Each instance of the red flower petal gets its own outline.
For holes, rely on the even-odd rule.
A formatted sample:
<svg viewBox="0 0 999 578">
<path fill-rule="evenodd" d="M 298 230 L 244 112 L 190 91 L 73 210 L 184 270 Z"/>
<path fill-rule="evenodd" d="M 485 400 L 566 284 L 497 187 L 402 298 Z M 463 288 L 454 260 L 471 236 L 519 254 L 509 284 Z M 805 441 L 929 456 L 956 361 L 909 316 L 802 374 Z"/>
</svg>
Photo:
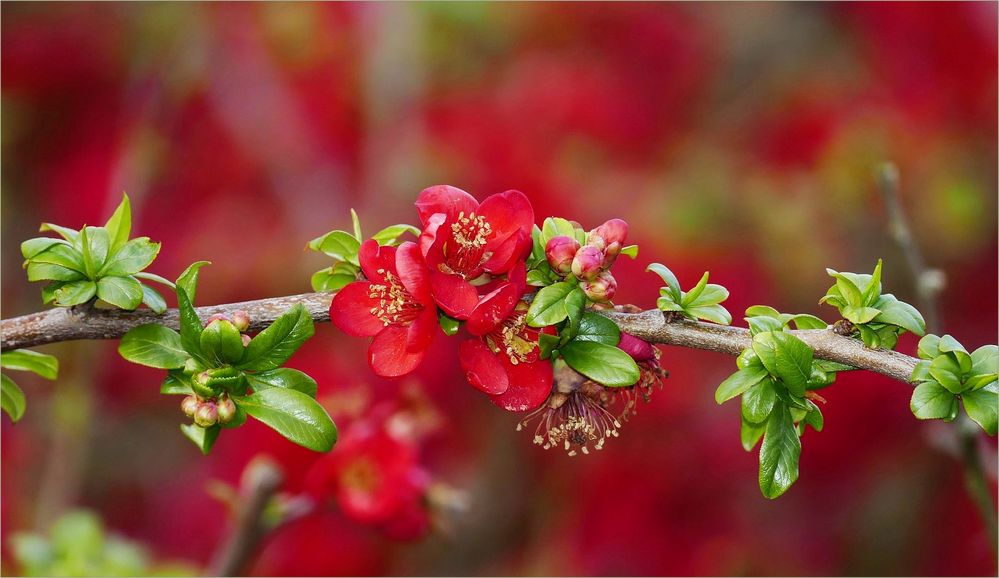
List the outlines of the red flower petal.
<svg viewBox="0 0 999 578">
<path fill-rule="evenodd" d="M 432 342 L 437 332 L 439 325 L 437 318 L 436 307 L 425 309 L 421 315 L 412 321 L 408 328 L 407 343 L 407 351 L 413 353 L 426 350 Z"/>
<path fill-rule="evenodd" d="M 509 382 L 507 372 L 497 355 L 493 353 L 485 343 L 478 339 L 470 339 L 462 342 L 459 347 L 460 363 L 470 384 L 477 389 L 491 395 L 502 394 L 508 390 Z"/>
<path fill-rule="evenodd" d="M 507 270 L 500 267 L 504 265 L 508 268 L 515 254 L 519 258 L 525 243 L 525 238 L 529 239 L 534 221 L 533 208 L 525 195 L 518 191 L 512 190 L 490 196 L 479 206 L 479 213 L 487 220 L 493 232 L 487 243 L 487 251 L 493 252 L 493 256 L 486 265 L 486 269 L 495 273 L 501 273 Z"/>
<path fill-rule="evenodd" d="M 475 287 L 457 275 L 446 274 L 438 271 L 431 270 L 430 274 L 432 295 L 438 306 L 451 316 L 463 320 L 468 318 L 478 302 L 478 295 Z"/>
<path fill-rule="evenodd" d="M 541 405 L 547 398 L 551 392 L 553 377 L 552 363 L 544 359 L 533 363 L 520 363 L 516 365 L 511 364 L 505 357 L 500 357 L 501 362 L 506 368 L 510 384 L 508 389 L 500 395 L 491 396 L 491 400 L 497 405 L 508 411 L 517 412 L 529 411 Z"/>
<path fill-rule="evenodd" d="M 483 268 L 491 273 L 500 274 L 509 270 L 516 262 L 524 260 L 531 249 L 533 241 L 530 232 L 517 231 L 502 241 L 494 241 L 491 246 L 492 256 L 484 263 Z"/>
<path fill-rule="evenodd" d="M 452 221 L 462 210 L 466 215 L 478 211 L 479 203 L 468 193 L 458 188 L 447 185 L 438 185 L 424 189 L 419 195 L 415 204 L 417 208 L 421 222 L 425 227 L 431 215 L 438 213 L 443 213 Z"/>
<path fill-rule="evenodd" d="M 371 309 L 378 305 L 378 300 L 370 297 L 369 288 L 371 283 L 364 281 L 357 281 L 349 284 L 340 290 L 333 298 L 330 308 L 330 317 L 333 324 L 346 334 L 357 337 L 368 337 L 378 334 L 384 327 L 383 322 L 371 313 Z"/>
<path fill-rule="evenodd" d="M 384 282 L 384 275 L 377 272 L 380 270 L 395 272 L 396 248 L 387 246 L 380 246 L 374 239 L 368 239 L 361 244 L 358 255 L 360 266 L 365 276 L 368 280 L 376 283 L 380 283 Z"/>
<path fill-rule="evenodd" d="M 407 350 L 409 328 L 390 326 L 385 328 L 375 336 L 368 350 L 369 365 L 376 374 L 385 377 L 397 377 L 408 373 L 415 369 L 423 358 L 425 349 L 413 352 Z"/>
<path fill-rule="evenodd" d="M 444 260 L 443 249 L 444 245 L 449 237 L 450 228 L 446 226 L 443 230 L 439 228 L 447 221 L 447 216 L 442 213 L 436 213 L 429 218 L 419 238 L 419 245 L 421 253 L 425 257 L 427 265 L 434 270 Z"/>
<path fill-rule="evenodd" d="M 395 266 L 404 288 L 420 302 L 426 304 L 432 304 L 432 300 L 430 288 L 429 271 L 417 245 L 412 242 L 404 242 L 397 248 Z"/>
<path fill-rule="evenodd" d="M 490 293 L 483 297 L 475 307 L 468 319 L 466 325 L 467 330 L 474 335 L 483 335 L 493 330 L 510 315 L 523 293 L 523 287 L 508 281 Z"/>
</svg>

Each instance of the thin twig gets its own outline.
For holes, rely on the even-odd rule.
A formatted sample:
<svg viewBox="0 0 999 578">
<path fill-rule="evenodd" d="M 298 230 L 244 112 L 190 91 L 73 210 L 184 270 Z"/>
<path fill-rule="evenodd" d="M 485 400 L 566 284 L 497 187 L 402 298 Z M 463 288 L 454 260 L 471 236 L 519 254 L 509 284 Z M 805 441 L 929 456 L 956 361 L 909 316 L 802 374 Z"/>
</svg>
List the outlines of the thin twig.
<svg viewBox="0 0 999 578">
<path fill-rule="evenodd" d="M 243 499 L 236 512 L 235 525 L 231 534 L 217 553 L 211 565 L 213 576 L 237 576 L 242 574 L 255 551 L 264 529 L 261 519 L 266 506 L 284 479 L 280 468 L 270 460 L 258 458 L 248 465 L 241 484 L 241 495 Z"/>
</svg>

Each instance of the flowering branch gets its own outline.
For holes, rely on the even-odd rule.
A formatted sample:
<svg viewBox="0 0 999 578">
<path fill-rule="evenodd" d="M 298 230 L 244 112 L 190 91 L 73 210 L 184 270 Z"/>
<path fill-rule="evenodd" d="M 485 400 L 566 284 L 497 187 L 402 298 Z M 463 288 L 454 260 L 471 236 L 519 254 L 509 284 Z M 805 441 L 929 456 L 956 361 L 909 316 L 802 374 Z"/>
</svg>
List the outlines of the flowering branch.
<svg viewBox="0 0 999 578">
<path fill-rule="evenodd" d="M 179 311 L 171 308 L 160 316 L 148 310 L 127 311 L 86 307 L 54 309 L 0 321 L 3 351 L 58 342 L 86 339 L 118 339 L 133 327 L 154 322 L 175 329 L 179 328 Z M 752 344 L 750 332 L 746 329 L 688 320 L 668 322 L 662 311 L 649 310 L 640 313 L 602 312 L 624 331 L 649 342 L 737 355 Z M 814 349 L 815 357 L 882 374 L 907 384 L 918 359 L 894 351 L 867 348 L 858 340 L 838 335 L 831 330 L 802 330 L 791 332 Z M 202 322 L 217 314 L 229 315 L 240 310 L 247 311 L 251 320 L 250 331 L 264 328 L 295 304 L 302 304 L 315 322 L 329 322 L 329 308 L 334 292 L 320 292 L 201 307 L 195 309 Z"/>
</svg>

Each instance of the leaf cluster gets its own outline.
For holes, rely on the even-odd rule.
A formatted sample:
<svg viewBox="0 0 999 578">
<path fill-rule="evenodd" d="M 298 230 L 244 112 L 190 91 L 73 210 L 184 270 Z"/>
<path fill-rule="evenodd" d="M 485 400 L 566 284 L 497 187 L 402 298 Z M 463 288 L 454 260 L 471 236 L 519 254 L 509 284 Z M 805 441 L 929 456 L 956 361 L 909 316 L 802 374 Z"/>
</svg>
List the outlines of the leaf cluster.
<svg viewBox="0 0 999 578">
<path fill-rule="evenodd" d="M 705 272 L 697 284 L 689 291 L 683 291 L 674 273 L 664 265 L 657 263 L 653 263 L 647 267 L 647 271 L 654 272 L 662 278 L 666 285 L 660 289 L 660 296 L 657 300 L 657 308 L 664 312 L 675 312 L 694 320 L 700 319 L 728 326 L 732 320 L 731 315 L 725 307 L 719 304 L 728 299 L 729 291 L 721 285 L 708 283 L 709 273 Z"/>
<path fill-rule="evenodd" d="M 308 249 L 322 253 L 335 260 L 333 265 L 318 271 L 311 276 L 311 284 L 314 291 L 329 291 L 338 290 L 357 279 L 360 272 L 358 253 L 363 237 L 357 213 L 351 208 L 352 232 L 334 230 L 312 240 L 306 245 Z M 393 246 L 400 243 L 400 237 L 408 232 L 416 236 L 420 235 L 420 230 L 408 224 L 397 224 L 386 227 L 371 237 L 381 245 Z"/>
<path fill-rule="evenodd" d="M 10 370 L 16 370 L 32 372 L 46 379 L 53 380 L 57 378 L 59 366 L 58 359 L 53 356 L 28 350 L 13 350 L 0 354 L 0 367 Z M 26 400 L 23 391 L 12 379 L 5 374 L 0 374 L 0 405 L 14 423 L 20 420 L 26 410 Z"/>
<path fill-rule="evenodd" d="M 827 268 L 827 273 L 836 280 L 819 303 L 827 303 L 837 308 L 843 318 L 852 323 L 865 345 L 869 347 L 894 348 L 900 334 L 909 331 L 920 336 L 925 333 L 925 321 L 917 309 L 911 305 L 899 300 L 893 294 L 882 294 L 882 262 L 880 258 L 872 274 L 841 273 Z"/>
<path fill-rule="evenodd" d="M 985 345 L 970 353 L 955 339 L 948 334 L 941 337 L 930 334 L 921 339 L 918 346 L 918 356 L 922 361 L 918 362 L 910 380 L 917 384 L 911 397 L 910 408 L 917 419 L 942 419 L 949 422 L 957 417 L 960 401 L 969 417 L 978 424 L 990 435 L 995 435 L 997 430 L 997 407 L 999 403 L 999 385 L 996 380 L 999 369 L 999 348 L 995 345 Z"/>
<path fill-rule="evenodd" d="M 160 294 L 140 280 L 164 281 L 160 277 L 142 272 L 155 260 L 161 246 L 146 237 L 131 238 L 131 212 L 127 194 L 103 227 L 85 226 L 78 230 L 47 223 L 41 224 L 40 231 L 57 233 L 61 238 L 45 237 L 31 238 L 20 245 L 29 281 L 49 281 L 42 291 L 43 302 L 65 307 L 86 303 L 96 298 L 108 304 L 126 310 L 133 310 L 143 303 L 159 314 L 166 310 L 166 303 Z"/>
</svg>

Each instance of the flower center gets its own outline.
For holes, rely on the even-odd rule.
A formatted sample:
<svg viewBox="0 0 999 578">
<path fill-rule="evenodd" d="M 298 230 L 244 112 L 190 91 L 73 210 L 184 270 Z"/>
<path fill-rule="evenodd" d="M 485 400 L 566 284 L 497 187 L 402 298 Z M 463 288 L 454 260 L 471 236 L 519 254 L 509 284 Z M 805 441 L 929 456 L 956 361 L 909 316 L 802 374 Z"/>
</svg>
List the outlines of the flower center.
<svg viewBox="0 0 999 578">
<path fill-rule="evenodd" d="M 507 356 L 512 365 L 516 365 L 520 363 L 532 363 L 537 361 L 539 353 L 538 348 L 538 331 L 527 326 L 525 319 L 525 313 L 521 311 L 516 311 L 508 317 L 488 335 L 493 351 Z"/>
<path fill-rule="evenodd" d="M 482 265 L 491 257 L 492 253 L 485 251 L 487 240 L 492 233 L 491 226 L 482 215 L 477 215 L 473 212 L 467 215 L 462 211 L 451 225 L 453 243 L 445 247 L 445 263 L 441 263 L 439 267 L 441 271 L 451 274 L 459 274 L 466 277 L 477 275 Z"/>
<path fill-rule="evenodd" d="M 533 419 L 538 418 L 539 422 L 535 430 L 534 443 L 542 446 L 545 450 L 561 445 L 570 457 L 580 452 L 588 455 L 591 442 L 595 450 L 601 450 L 607 438 L 618 437 L 618 431 L 622 424 L 596 400 L 580 391 L 575 391 L 568 394 L 555 393 L 545 405 L 531 413 L 517 425 L 517 431 L 521 430 Z"/>
<path fill-rule="evenodd" d="M 378 305 L 371 308 L 370 312 L 380 320 L 384 326 L 395 325 L 407 325 L 422 312 L 423 306 L 414 299 L 396 275 L 384 269 L 378 269 L 378 273 L 383 276 L 387 284 L 381 284 L 371 283 L 369 287 L 369 298 L 378 299 Z"/>
<path fill-rule="evenodd" d="M 343 471 L 341 475 L 341 482 L 344 488 L 361 493 L 369 493 L 375 490 L 379 483 L 379 476 L 376 468 L 370 459 L 361 457 L 351 462 Z"/>
</svg>

